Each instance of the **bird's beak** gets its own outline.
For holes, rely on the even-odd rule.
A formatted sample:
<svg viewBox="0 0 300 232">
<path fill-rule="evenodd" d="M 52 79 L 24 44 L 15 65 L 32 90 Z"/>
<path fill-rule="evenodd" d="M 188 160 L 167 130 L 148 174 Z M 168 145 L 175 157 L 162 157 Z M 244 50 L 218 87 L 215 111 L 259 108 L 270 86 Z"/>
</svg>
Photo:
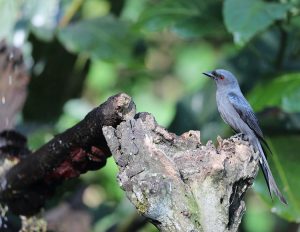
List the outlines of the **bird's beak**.
<svg viewBox="0 0 300 232">
<path fill-rule="evenodd" d="M 210 72 L 203 72 L 203 74 L 211 78 L 211 79 L 215 79 L 214 75 Z"/>
</svg>

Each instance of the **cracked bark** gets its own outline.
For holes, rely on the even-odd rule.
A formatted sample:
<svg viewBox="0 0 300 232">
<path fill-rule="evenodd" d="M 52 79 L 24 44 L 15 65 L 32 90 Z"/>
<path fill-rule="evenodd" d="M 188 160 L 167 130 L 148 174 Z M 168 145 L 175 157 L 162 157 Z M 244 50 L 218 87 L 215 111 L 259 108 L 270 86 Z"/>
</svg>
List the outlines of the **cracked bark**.
<svg viewBox="0 0 300 232">
<path fill-rule="evenodd" d="M 251 185 L 258 171 L 258 154 L 253 152 L 248 143 L 238 136 L 234 136 L 228 139 L 218 138 L 218 145 L 217 149 L 210 141 L 206 145 L 200 144 L 200 131 L 189 131 L 180 136 L 171 133 L 157 124 L 153 116 L 147 113 L 140 113 L 134 117 L 122 122 L 115 128 L 108 126 L 104 127 L 103 132 L 115 160 L 119 168 L 118 181 L 128 197 L 140 213 L 150 220 L 160 231 L 167 232 L 187 231 L 191 232 L 228 231 L 237 231 L 245 210 L 245 204 L 242 199 L 246 191 Z"/>
</svg>

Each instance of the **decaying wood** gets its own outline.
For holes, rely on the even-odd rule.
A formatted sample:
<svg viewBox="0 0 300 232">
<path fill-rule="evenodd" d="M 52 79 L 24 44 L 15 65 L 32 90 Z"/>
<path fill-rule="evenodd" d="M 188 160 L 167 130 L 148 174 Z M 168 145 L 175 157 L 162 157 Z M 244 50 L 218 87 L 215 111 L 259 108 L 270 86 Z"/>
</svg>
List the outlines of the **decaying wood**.
<svg viewBox="0 0 300 232">
<path fill-rule="evenodd" d="M 81 121 L 76 125 L 55 137 L 36 151 L 31 154 L 29 154 L 18 163 L 0 176 L 0 203 L 8 205 L 11 211 L 16 214 L 27 215 L 32 215 L 38 212 L 44 204 L 47 199 L 52 195 L 56 187 L 64 180 L 76 177 L 89 170 L 95 170 L 105 166 L 107 158 L 111 155 L 102 131 L 102 126 L 111 126 L 115 127 L 122 121 L 127 119 L 127 117 L 133 117 L 135 113 L 135 106 L 130 97 L 125 94 L 118 94 L 111 97 L 105 102 L 93 110 Z M 7 151 L 5 144 L 8 141 L 5 136 L 0 146 L 0 159 L 12 155 L 16 156 L 18 154 L 5 154 L 4 151 Z M 0 135 L 0 142 L 2 137 Z"/>
<path fill-rule="evenodd" d="M 117 128 L 109 127 L 104 127 L 103 131 L 114 158 L 119 168 L 118 178 L 120 185 L 139 212 L 153 222 L 162 232 L 203 232 L 236 231 L 240 223 L 245 210 L 245 204 L 242 199 L 246 191 L 253 181 L 258 171 L 258 155 L 249 147 L 248 143 L 244 141 L 238 136 L 223 140 L 218 138 L 219 144 L 217 148 L 210 142 L 205 145 L 200 143 L 200 131 L 190 131 L 180 136 L 171 133 L 157 124 L 153 116 L 147 113 L 141 113 L 117 126 Z"/>
</svg>

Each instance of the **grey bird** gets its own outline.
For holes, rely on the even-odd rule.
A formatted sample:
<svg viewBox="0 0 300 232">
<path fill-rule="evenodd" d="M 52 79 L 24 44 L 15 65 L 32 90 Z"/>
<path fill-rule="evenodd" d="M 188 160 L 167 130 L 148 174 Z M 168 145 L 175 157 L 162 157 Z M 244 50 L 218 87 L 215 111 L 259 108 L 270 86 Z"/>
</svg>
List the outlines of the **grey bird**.
<svg viewBox="0 0 300 232">
<path fill-rule="evenodd" d="M 210 72 L 202 73 L 215 81 L 217 88 L 216 95 L 217 107 L 220 114 L 223 120 L 236 132 L 242 133 L 249 141 L 249 142 L 260 155 L 259 161 L 265 178 L 267 183 L 268 189 L 272 199 L 272 192 L 276 194 L 283 203 L 287 204 L 287 202 L 277 186 L 268 164 L 263 147 L 261 143 L 263 143 L 270 150 L 264 138 L 262 131 L 259 126 L 258 121 L 254 113 L 252 108 L 241 92 L 238 82 L 234 75 L 230 72 L 226 70 L 220 69 Z"/>
</svg>

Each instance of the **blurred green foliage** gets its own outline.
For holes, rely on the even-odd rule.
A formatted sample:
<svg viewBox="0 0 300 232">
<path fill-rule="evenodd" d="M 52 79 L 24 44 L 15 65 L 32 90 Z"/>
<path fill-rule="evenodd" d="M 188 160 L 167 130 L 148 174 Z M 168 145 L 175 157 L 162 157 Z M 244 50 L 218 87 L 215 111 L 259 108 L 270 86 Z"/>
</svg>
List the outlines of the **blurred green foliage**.
<svg viewBox="0 0 300 232">
<path fill-rule="evenodd" d="M 62 44 L 64 44 L 69 51 L 77 53 L 81 52 L 88 56 L 92 59 L 103 59 L 111 61 L 116 60 L 123 60 L 125 61 L 131 57 L 129 57 L 135 34 L 130 31 L 127 23 L 120 21 L 115 18 L 111 16 L 102 16 L 104 17 L 84 20 L 78 22 L 70 25 L 59 30 L 58 37 Z M 73 39 L 75 38 L 82 38 L 80 39 Z"/>
<path fill-rule="evenodd" d="M 269 213 L 272 212 L 291 222 L 300 222 L 300 187 L 298 178 L 300 174 L 300 158 L 298 145 L 300 141 L 300 0 L 188 0 L 50 0 L 46 1 L 32 0 L 0 0 L 1 22 L 0 36 L 23 49 L 32 78 L 22 120 L 19 126 L 28 136 L 31 148 L 35 149 L 50 139 L 53 134 L 63 131 L 77 122 L 91 109 L 102 102 L 109 96 L 122 91 L 132 95 L 138 110 L 152 112 L 160 124 L 179 134 L 190 129 L 201 129 L 202 143 L 219 135 L 230 136 L 230 130 L 221 120 L 216 110 L 214 85 L 208 79 L 202 78 L 201 72 L 218 68 L 230 69 L 238 77 L 242 88 L 258 115 L 263 130 L 272 147 L 273 154 L 268 157 L 275 177 L 289 202 L 289 206 L 283 206 L 275 199 L 271 201 L 263 178 L 259 177 L 254 186 L 260 197 L 249 194 L 247 200 L 249 207 L 242 227 L 244 231 L 273 231 L 277 228 L 287 232 L 288 224 Z M 116 167 L 111 159 L 107 166 L 100 171 L 88 173 L 78 180 L 88 186 L 95 186 L 100 195 L 97 210 L 91 208 L 94 218 L 94 231 L 107 231 L 121 224 L 133 215 L 134 211 L 126 200 L 116 181 Z M 146 227 L 142 231 L 155 231 Z"/>
<path fill-rule="evenodd" d="M 285 19 L 288 11 L 294 6 L 292 4 L 272 2 L 266 2 L 258 0 L 246 1 L 248 0 L 226 0 L 224 6 L 224 19 L 227 29 L 233 34 L 235 42 L 239 44 L 242 44 L 249 41 L 250 39 L 258 33 L 267 28 L 274 23 L 275 20 Z"/>
<path fill-rule="evenodd" d="M 277 107 L 288 113 L 295 113 L 300 112 L 300 105 L 298 101 L 300 98 L 300 93 L 299 89 L 300 81 L 300 74 L 285 74 L 287 75 L 280 76 L 273 80 L 268 82 L 267 86 L 265 85 L 258 85 L 254 88 L 249 97 L 249 99 L 253 106 L 256 111 L 260 111 L 267 107 Z"/>
</svg>

